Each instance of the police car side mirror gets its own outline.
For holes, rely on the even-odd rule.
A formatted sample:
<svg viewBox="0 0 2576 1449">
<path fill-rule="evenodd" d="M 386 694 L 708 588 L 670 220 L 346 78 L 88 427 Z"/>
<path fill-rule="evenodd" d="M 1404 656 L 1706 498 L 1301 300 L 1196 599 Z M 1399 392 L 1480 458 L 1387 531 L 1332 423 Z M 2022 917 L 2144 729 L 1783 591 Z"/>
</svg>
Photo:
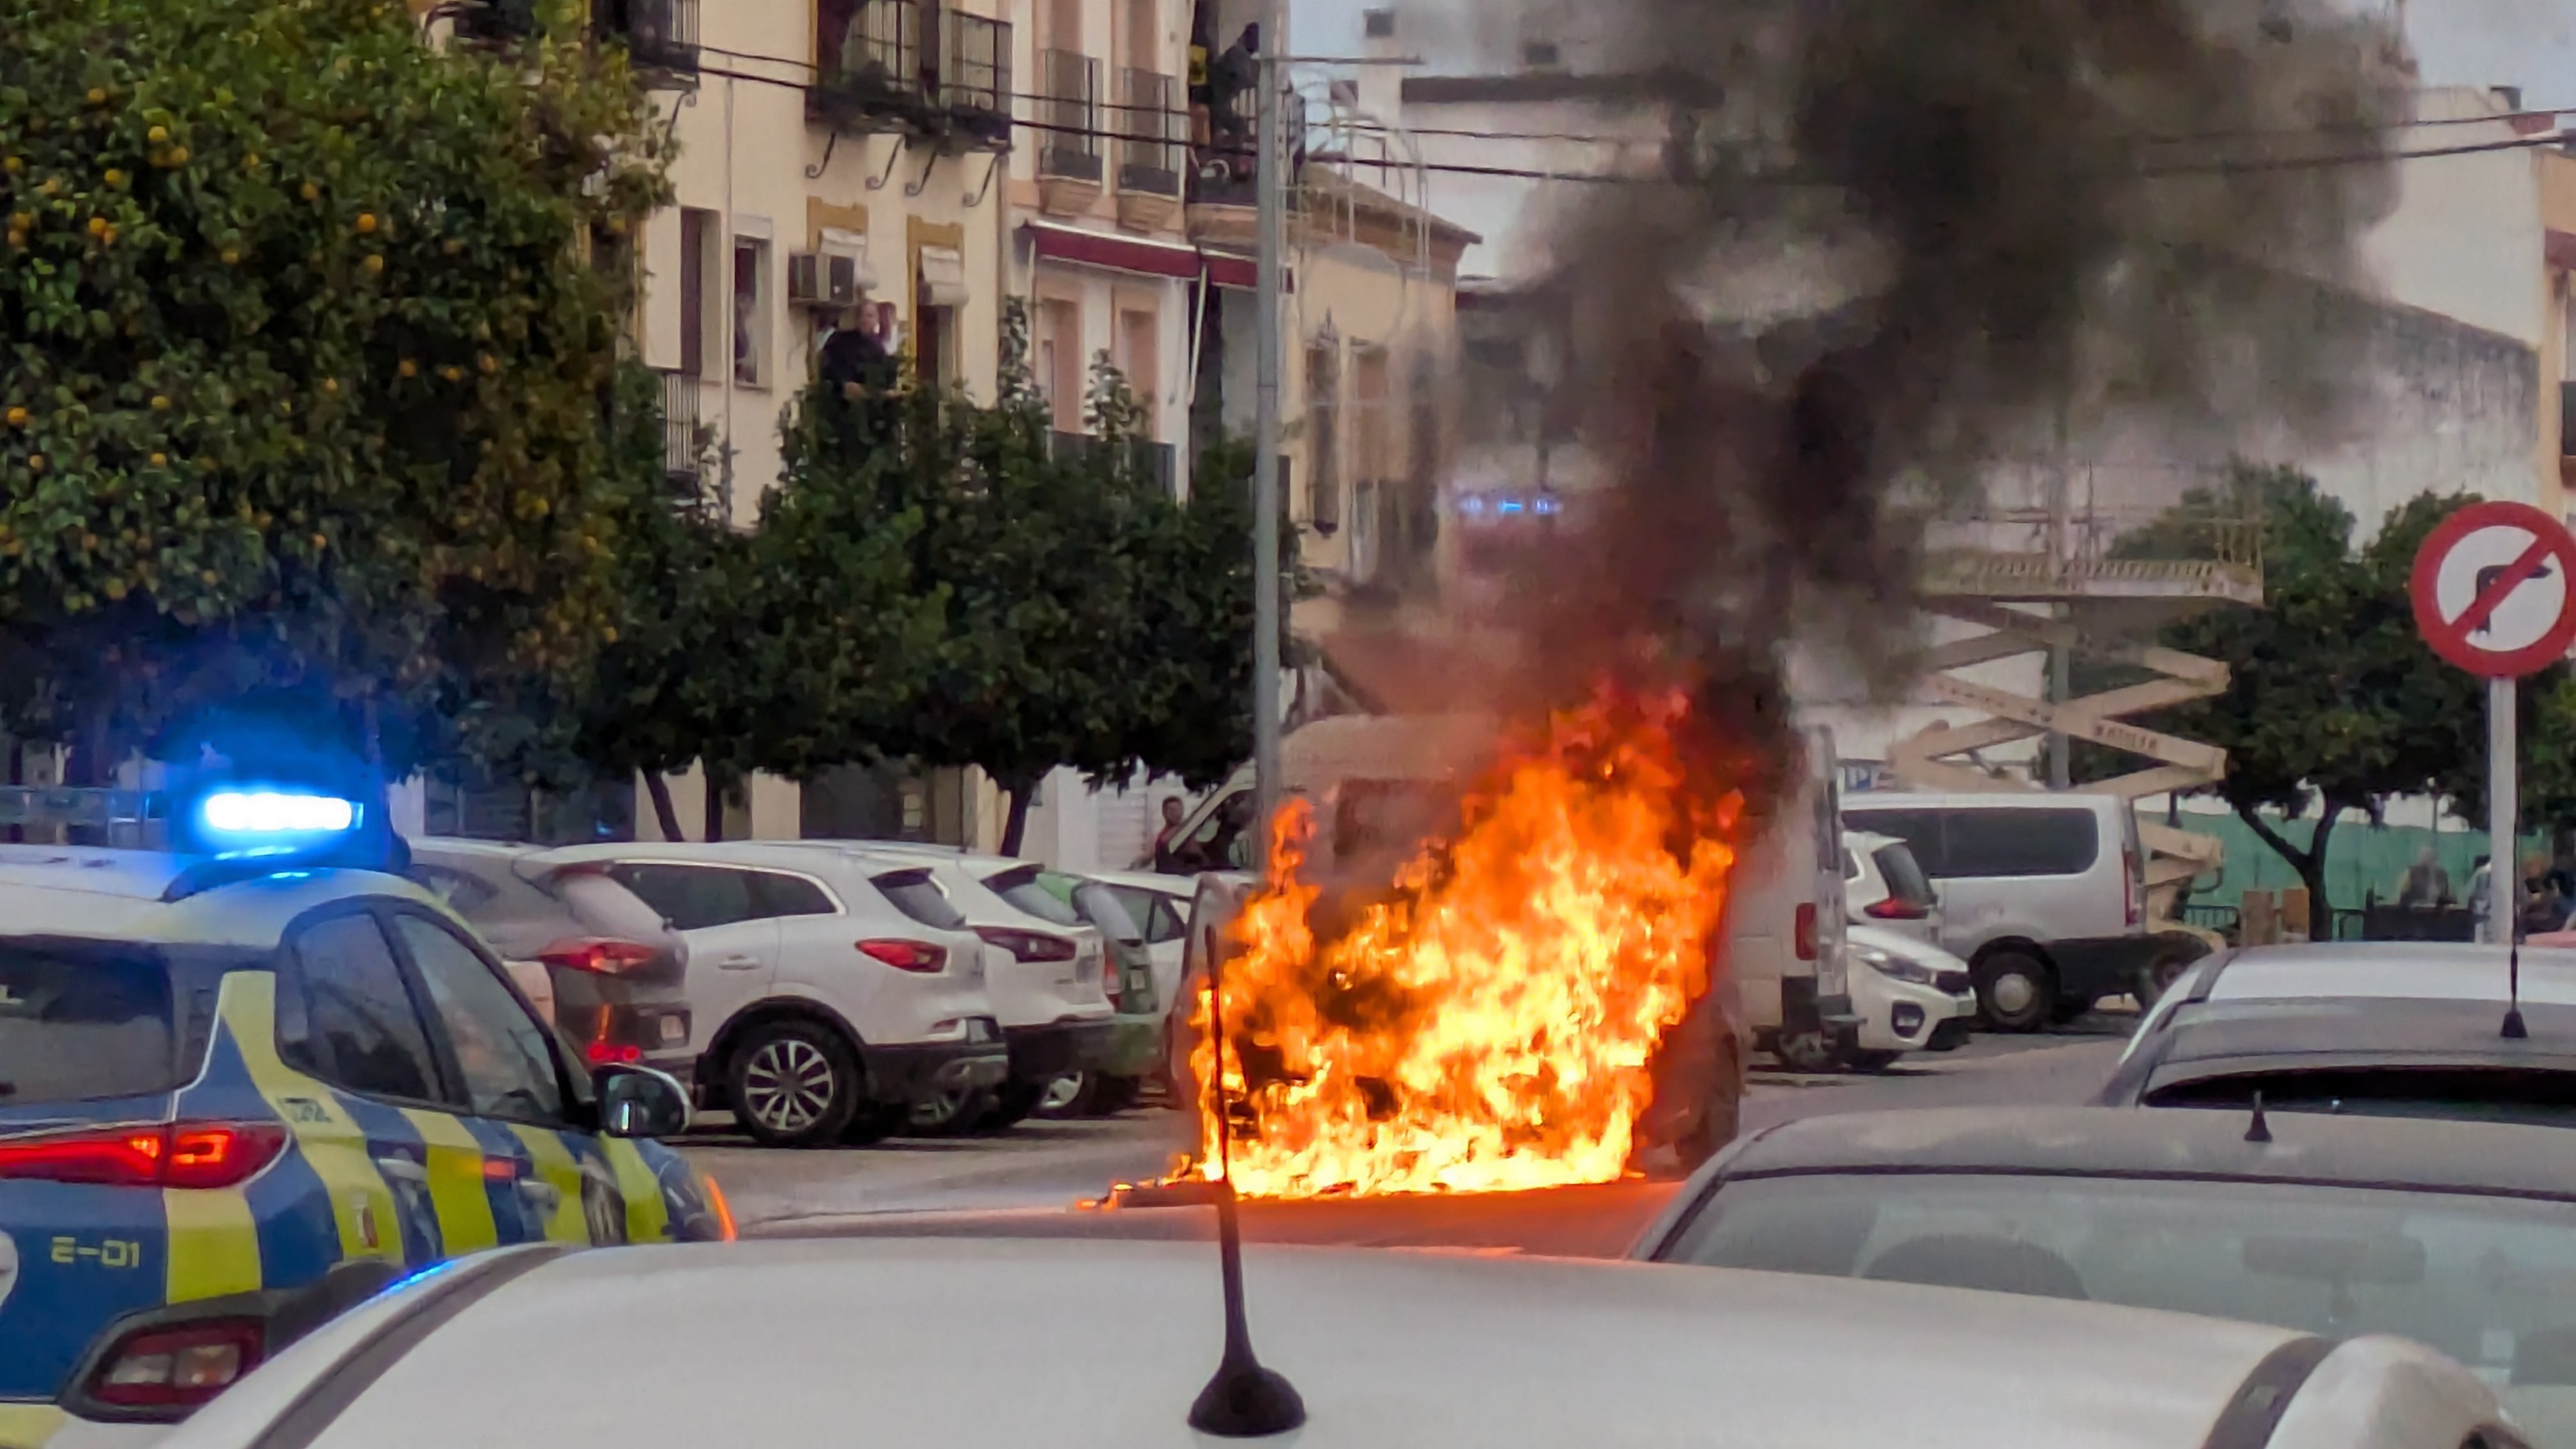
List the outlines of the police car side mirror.
<svg viewBox="0 0 2576 1449">
<path fill-rule="evenodd" d="M 594 1074 L 599 1102 L 601 1130 L 610 1136 L 625 1138 L 661 1138 L 678 1136 L 690 1126 L 691 1112 L 687 1091 L 674 1077 L 654 1069 L 631 1065 L 616 1065 L 599 1068 Z"/>
</svg>

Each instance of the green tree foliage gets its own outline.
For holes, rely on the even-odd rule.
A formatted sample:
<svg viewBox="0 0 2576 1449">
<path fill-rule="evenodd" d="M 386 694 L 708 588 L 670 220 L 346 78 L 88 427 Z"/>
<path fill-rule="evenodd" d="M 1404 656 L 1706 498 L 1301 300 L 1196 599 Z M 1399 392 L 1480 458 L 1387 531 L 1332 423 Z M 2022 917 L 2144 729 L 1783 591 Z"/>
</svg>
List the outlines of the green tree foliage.
<svg viewBox="0 0 2576 1449">
<path fill-rule="evenodd" d="M 2166 626 L 2158 643 L 2228 664 L 2232 683 L 2224 694 L 2149 716 L 2151 726 L 2228 750 L 2228 776 L 2213 789 L 2309 886 L 2312 934 L 2330 937 L 2333 906 L 2325 887 L 2325 857 L 2336 823 L 2355 812 L 2375 818 L 2390 796 L 2444 794 L 2465 814 L 2482 810 L 2485 751 L 2485 684 L 2434 656 L 2416 630 L 2407 587 L 2415 555 L 2435 525 L 2474 497 L 2421 495 L 2390 515 L 2368 545 L 2356 549 L 2352 514 L 2293 470 L 2240 468 L 2222 489 L 2195 491 L 2163 520 L 2122 541 L 2123 557 L 2188 557 L 2224 519 L 2260 516 L 2267 605 L 2260 609 L 2216 608 Z M 2525 691 L 2521 753 L 2547 811 L 2576 800 L 2569 769 L 2542 740 L 2576 717 L 2576 699 L 2561 670 Z M 2313 805 L 2320 817 L 2305 847 L 2292 843 L 2263 812 L 2296 819 Z"/>
<path fill-rule="evenodd" d="M 0 631 L 12 666 L 9 727 L 41 737 L 82 739 L 92 766 L 189 711 L 263 687 L 317 692 L 368 721 L 395 769 L 442 747 L 489 757 L 517 746 L 477 735 L 488 718 L 467 713 L 452 737 L 433 718 L 485 676 L 580 675 L 615 624 L 620 488 L 602 423 L 631 279 L 589 261 L 593 243 L 616 244 L 664 195 L 646 106 L 615 55 L 584 46 L 567 3 L 557 33 L 505 57 L 424 46 L 404 7 L 379 0 L 191 0 L 30 0 L 13 8 L 0 58 Z"/>
</svg>

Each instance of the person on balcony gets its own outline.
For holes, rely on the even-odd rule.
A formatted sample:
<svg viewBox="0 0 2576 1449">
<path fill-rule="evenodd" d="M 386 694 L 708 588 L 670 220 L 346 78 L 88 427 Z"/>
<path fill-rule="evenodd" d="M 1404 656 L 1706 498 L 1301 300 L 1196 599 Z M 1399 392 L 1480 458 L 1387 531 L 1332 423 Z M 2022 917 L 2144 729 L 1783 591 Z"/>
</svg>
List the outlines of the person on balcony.
<svg viewBox="0 0 2576 1449">
<path fill-rule="evenodd" d="M 1235 43 L 1220 56 L 1209 72 L 1209 93 L 1212 121 L 1219 148 L 1235 155 L 1250 156 L 1255 144 L 1244 98 L 1253 94 L 1260 81 L 1260 26 L 1247 23 Z M 1240 168 L 1248 175 L 1249 166 Z"/>
</svg>

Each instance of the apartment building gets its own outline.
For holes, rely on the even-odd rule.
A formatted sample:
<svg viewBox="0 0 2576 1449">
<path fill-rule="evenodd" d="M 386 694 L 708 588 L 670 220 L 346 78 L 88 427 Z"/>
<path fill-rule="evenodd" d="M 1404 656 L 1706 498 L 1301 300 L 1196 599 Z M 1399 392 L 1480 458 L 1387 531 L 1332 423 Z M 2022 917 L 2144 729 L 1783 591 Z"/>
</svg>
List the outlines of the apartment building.
<svg viewBox="0 0 2576 1449">
<path fill-rule="evenodd" d="M 1105 359 L 1124 377 L 1141 407 L 1150 465 L 1176 497 L 1187 493 L 1190 317 L 1209 265 L 1184 231 L 1184 198 L 1192 169 L 1187 82 L 1190 13 L 1186 0 L 1014 0 L 1018 63 L 1030 81 L 1021 106 L 1022 138 L 1009 163 L 1009 287 L 1030 305 L 1030 366 L 1061 438 L 1086 434 L 1094 366 Z"/>
</svg>

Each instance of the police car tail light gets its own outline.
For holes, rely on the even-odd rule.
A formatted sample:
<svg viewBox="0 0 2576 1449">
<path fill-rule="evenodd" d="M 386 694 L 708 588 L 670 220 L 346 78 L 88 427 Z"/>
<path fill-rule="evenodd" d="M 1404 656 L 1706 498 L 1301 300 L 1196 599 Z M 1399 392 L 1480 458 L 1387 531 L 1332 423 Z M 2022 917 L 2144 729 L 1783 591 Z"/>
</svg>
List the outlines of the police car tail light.
<svg viewBox="0 0 2576 1449">
<path fill-rule="evenodd" d="M 639 943 L 611 938 L 572 938 L 550 944 L 537 952 L 537 959 L 546 965 L 605 975 L 621 975 L 650 965 L 660 954 L 655 948 Z"/>
<path fill-rule="evenodd" d="M 898 939 L 873 939 L 857 942 L 857 949 L 877 961 L 900 970 L 933 975 L 944 968 L 947 957 L 946 949 L 934 944 Z"/>
<path fill-rule="evenodd" d="M 234 1186 L 261 1171 L 281 1153 L 288 1137 L 283 1127 L 272 1123 L 182 1123 L 50 1133 L 0 1141 L 0 1179 L 28 1179 L 72 1183 L 161 1188 L 216 1188 Z"/>
<path fill-rule="evenodd" d="M 85 1389 L 88 1397 L 102 1404 L 127 1409 L 189 1408 L 207 1401 L 249 1372 L 264 1356 L 266 1328 L 255 1319 L 224 1319 L 177 1326 L 138 1329 L 107 1353 Z"/>
<path fill-rule="evenodd" d="M 1074 961 L 1079 953 L 1073 940 L 1047 933 L 1003 927 L 976 927 L 976 934 L 987 942 L 1010 951 L 1021 963 Z"/>
</svg>

